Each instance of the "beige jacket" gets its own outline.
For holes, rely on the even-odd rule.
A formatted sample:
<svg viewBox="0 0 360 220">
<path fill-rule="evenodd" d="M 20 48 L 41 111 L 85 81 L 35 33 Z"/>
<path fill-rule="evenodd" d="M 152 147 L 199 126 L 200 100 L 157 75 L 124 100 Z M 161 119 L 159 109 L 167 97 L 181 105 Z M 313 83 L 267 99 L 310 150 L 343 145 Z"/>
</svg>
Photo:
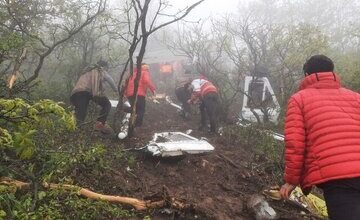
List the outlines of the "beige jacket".
<svg viewBox="0 0 360 220">
<path fill-rule="evenodd" d="M 106 73 L 95 68 L 84 74 L 80 77 L 75 86 L 71 94 L 73 94 L 77 92 L 86 91 L 92 94 L 92 96 L 104 96 L 103 92 L 103 81 L 107 81 L 115 92 L 116 88 L 114 80 Z"/>
</svg>

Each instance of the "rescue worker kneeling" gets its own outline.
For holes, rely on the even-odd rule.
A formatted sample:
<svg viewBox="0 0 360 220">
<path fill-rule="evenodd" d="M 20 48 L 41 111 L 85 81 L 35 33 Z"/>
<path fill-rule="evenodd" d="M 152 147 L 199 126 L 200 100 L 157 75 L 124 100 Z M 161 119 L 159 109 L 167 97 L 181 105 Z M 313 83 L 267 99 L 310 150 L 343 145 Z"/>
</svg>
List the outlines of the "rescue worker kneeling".
<svg viewBox="0 0 360 220">
<path fill-rule="evenodd" d="M 200 101 L 201 124 L 199 129 L 202 130 L 207 129 L 207 120 L 206 113 L 208 117 L 210 122 L 210 132 L 215 133 L 217 128 L 217 121 L 218 97 L 218 93 L 217 89 L 210 81 L 203 79 L 196 79 L 191 82 L 191 84 L 189 88 L 192 93 L 191 97 L 188 101 L 189 104 L 193 104 Z"/>
<path fill-rule="evenodd" d="M 177 98 L 181 103 L 182 110 L 181 108 L 180 114 L 184 119 L 188 119 L 191 113 L 191 108 L 189 103 L 188 102 L 188 101 L 191 97 L 191 93 L 189 90 L 190 84 L 191 86 L 190 82 L 188 82 L 183 85 L 175 89 L 175 94 Z"/>
</svg>

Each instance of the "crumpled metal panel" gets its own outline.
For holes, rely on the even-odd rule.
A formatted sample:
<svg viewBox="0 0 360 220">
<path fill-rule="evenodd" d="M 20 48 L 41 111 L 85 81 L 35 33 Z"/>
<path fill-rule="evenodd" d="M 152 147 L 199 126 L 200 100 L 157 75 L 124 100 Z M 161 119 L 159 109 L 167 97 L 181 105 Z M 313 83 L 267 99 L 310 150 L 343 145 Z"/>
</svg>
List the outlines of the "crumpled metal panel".
<svg viewBox="0 0 360 220">
<path fill-rule="evenodd" d="M 155 156 L 167 157 L 178 156 L 186 154 L 198 154 L 210 152 L 214 150 L 213 146 L 205 140 L 201 139 L 200 140 L 196 138 L 181 132 L 165 132 L 161 133 L 155 133 L 152 141 L 147 145 L 146 149 Z"/>
</svg>

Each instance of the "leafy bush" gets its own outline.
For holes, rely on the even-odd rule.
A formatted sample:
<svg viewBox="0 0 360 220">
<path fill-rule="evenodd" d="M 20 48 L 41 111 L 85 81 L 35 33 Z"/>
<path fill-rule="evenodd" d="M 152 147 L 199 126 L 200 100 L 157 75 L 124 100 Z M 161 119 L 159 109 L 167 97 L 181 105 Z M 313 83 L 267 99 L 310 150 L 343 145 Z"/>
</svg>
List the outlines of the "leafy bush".
<svg viewBox="0 0 360 220">
<path fill-rule="evenodd" d="M 72 114 L 68 112 L 56 102 L 49 100 L 43 100 L 33 103 L 18 98 L 16 99 L 0 99 L 0 176 L 7 176 L 23 180 L 32 184 L 30 191 L 19 191 L 13 186 L 0 185 L 0 219 L 98 219 L 121 218 L 134 216 L 131 212 L 124 210 L 121 206 L 101 201 L 89 200 L 78 196 L 76 192 L 49 189 L 43 190 L 41 186 L 43 182 L 61 182 L 72 183 L 71 175 L 74 170 L 90 170 L 92 176 L 98 176 L 107 166 L 105 158 L 106 150 L 103 144 L 90 144 L 85 141 L 81 141 L 81 132 L 72 134 L 66 132 L 75 130 L 75 121 Z M 65 140 L 73 136 L 74 140 Z M 65 141 L 65 145 L 60 144 Z"/>
<path fill-rule="evenodd" d="M 240 146 L 247 150 L 251 151 L 255 158 L 254 159 L 255 161 L 263 163 L 263 170 L 268 169 L 274 177 L 274 180 L 281 181 L 282 179 L 281 177 L 283 173 L 283 162 L 284 146 L 283 142 L 274 139 L 272 136 L 265 128 L 254 125 L 250 125 L 246 127 L 237 126 L 233 126 L 225 127 L 223 131 L 222 138 L 226 143 L 235 147 L 239 147 Z"/>
<path fill-rule="evenodd" d="M 63 107 L 51 100 L 41 100 L 35 103 L 31 104 L 20 98 L 14 99 L 0 99 L 0 140 L 1 146 L 4 146 L 12 150 L 15 150 L 17 155 L 22 159 L 30 159 L 39 147 L 44 147 L 40 142 L 46 141 L 48 136 L 50 136 L 54 133 L 58 133 L 64 130 L 75 130 L 75 121 L 73 116 L 71 113 L 67 113 Z"/>
</svg>

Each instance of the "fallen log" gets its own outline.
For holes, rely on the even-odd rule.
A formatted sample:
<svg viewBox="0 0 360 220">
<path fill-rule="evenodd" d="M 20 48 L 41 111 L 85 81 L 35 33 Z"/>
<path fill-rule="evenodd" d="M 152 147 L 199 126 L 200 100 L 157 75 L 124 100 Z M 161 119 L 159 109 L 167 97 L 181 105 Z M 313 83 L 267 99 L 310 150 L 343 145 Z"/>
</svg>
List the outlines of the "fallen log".
<svg viewBox="0 0 360 220">
<path fill-rule="evenodd" d="M 183 209 L 189 206 L 180 202 L 174 198 L 164 198 L 156 201 L 150 200 L 144 200 L 128 197 L 117 196 L 111 195 L 106 195 L 94 192 L 88 189 L 77 186 L 76 185 L 62 184 L 47 183 L 43 182 L 43 187 L 49 189 L 57 189 L 74 190 L 78 194 L 90 199 L 99 200 L 128 205 L 133 206 L 136 210 L 141 211 L 148 209 L 156 208 L 160 208 L 169 205 L 174 208 Z M 27 189 L 31 188 L 31 184 L 24 182 L 5 177 L 1 177 L 0 180 L 0 185 L 14 186 L 19 189 Z"/>
<path fill-rule="evenodd" d="M 31 188 L 31 184 L 29 183 L 24 182 L 12 179 L 8 177 L 1 177 L 0 180 L 0 185 L 4 185 L 12 187 L 16 187 L 16 188 L 21 190 L 25 189 L 29 189 Z"/>
</svg>

